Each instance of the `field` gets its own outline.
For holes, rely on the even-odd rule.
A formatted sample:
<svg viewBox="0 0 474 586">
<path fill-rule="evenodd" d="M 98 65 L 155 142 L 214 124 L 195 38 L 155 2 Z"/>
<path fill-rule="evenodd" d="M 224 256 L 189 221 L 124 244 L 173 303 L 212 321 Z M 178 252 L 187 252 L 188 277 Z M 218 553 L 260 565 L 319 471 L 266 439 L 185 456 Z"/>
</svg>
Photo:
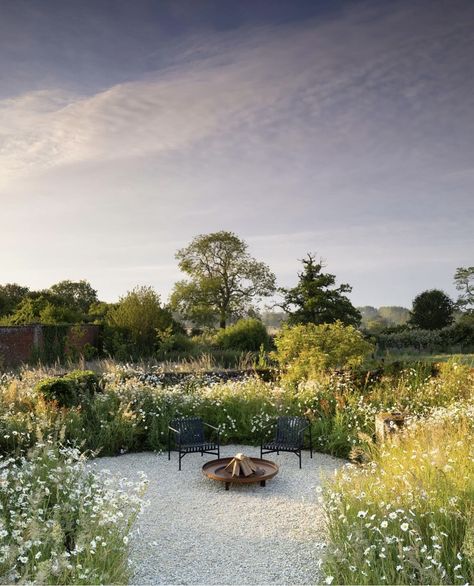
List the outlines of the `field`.
<svg viewBox="0 0 474 586">
<path fill-rule="evenodd" d="M 176 416 L 196 415 L 221 428 L 223 442 L 258 445 L 262 427 L 279 414 L 305 414 L 310 420 L 317 451 L 353 459 L 354 464 L 326 486 L 324 493 L 329 541 L 326 565 L 327 579 L 340 583 L 464 583 L 472 578 L 473 487 L 472 438 L 474 378 L 472 369 L 454 358 L 435 367 L 423 362 L 405 369 L 373 373 L 330 372 L 295 386 L 248 376 L 238 380 L 221 381 L 217 376 L 197 372 L 165 385 L 159 368 L 105 362 L 100 365 L 100 374 L 92 372 L 67 374 L 62 369 L 28 369 L 2 376 L 0 384 L 0 448 L 2 452 L 2 492 L 0 575 L 6 581 L 45 581 L 56 583 L 126 582 L 127 578 L 127 542 L 134 518 L 139 514 L 142 485 L 116 493 L 82 466 L 85 455 L 110 455 L 147 450 L 162 451 L 166 446 L 168 420 Z M 381 411 L 397 411 L 409 415 L 411 423 L 400 442 L 382 449 L 374 443 L 374 416 Z M 115 561 L 102 554 L 101 543 L 114 544 Z M 15 500 L 14 487 L 21 478 L 22 498 Z M 33 521 L 40 509 L 45 522 L 39 525 Z M 361 561 L 360 551 L 368 551 Z"/>
</svg>

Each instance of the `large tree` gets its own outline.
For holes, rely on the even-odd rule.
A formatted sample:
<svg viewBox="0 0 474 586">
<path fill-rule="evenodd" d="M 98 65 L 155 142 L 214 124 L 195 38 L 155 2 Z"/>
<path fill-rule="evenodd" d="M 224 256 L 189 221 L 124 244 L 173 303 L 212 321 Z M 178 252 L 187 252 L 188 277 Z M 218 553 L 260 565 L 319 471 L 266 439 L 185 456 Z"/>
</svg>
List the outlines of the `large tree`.
<svg viewBox="0 0 474 586">
<path fill-rule="evenodd" d="M 77 281 L 63 280 L 51 286 L 49 292 L 61 299 L 61 300 L 66 307 L 87 314 L 90 308 L 93 304 L 98 302 L 97 292 L 88 281 L 84 280 Z"/>
<path fill-rule="evenodd" d="M 469 267 L 457 267 L 454 277 L 454 283 L 457 289 L 460 293 L 456 305 L 461 309 L 470 312 L 474 312 L 474 266 Z"/>
<path fill-rule="evenodd" d="M 218 321 L 220 328 L 225 328 L 230 318 L 244 314 L 257 299 L 271 295 L 275 289 L 275 277 L 266 264 L 258 261 L 249 254 L 247 244 L 232 232 L 222 231 L 214 233 L 197 236 L 188 246 L 178 251 L 176 255 L 181 270 L 190 278 L 176 283 L 171 298 L 171 307 L 185 318 L 199 325 L 212 325 Z"/>
<path fill-rule="evenodd" d="M 4 316 L 13 313 L 29 292 L 29 288 L 13 283 L 7 283 L 7 284 L 0 286 L 0 316 Z"/>
<path fill-rule="evenodd" d="M 454 303 L 447 294 L 440 290 L 432 289 L 423 292 L 414 298 L 409 324 L 422 329 L 434 330 L 443 328 L 450 325 L 453 321 Z"/>
<path fill-rule="evenodd" d="M 283 301 L 280 305 L 289 315 L 288 321 L 290 325 L 314 323 L 313 324 L 333 323 L 339 321 L 346 325 L 359 325 L 361 318 L 361 314 L 352 304 L 345 294 L 352 292 L 352 287 L 347 284 L 342 284 L 337 287 L 335 275 L 322 272 L 324 267 L 322 261 L 317 262 L 314 255 L 308 253 L 307 258 L 302 259 L 303 271 L 298 274 L 299 282 L 295 287 L 287 289 L 281 287 L 280 291 L 283 295 Z"/>
</svg>

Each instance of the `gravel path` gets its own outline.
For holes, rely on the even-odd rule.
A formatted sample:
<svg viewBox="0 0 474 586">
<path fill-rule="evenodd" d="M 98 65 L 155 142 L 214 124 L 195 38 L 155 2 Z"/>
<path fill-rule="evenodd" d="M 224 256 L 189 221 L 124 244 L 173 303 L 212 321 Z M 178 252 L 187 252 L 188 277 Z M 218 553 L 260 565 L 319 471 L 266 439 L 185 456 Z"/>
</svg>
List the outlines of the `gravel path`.
<svg viewBox="0 0 474 586">
<path fill-rule="evenodd" d="M 177 453 L 173 453 L 169 463 L 166 454 L 140 453 L 95 460 L 98 469 L 108 469 L 114 475 L 132 480 L 138 479 L 138 472 L 143 471 L 148 475 L 149 487 L 146 498 L 150 502 L 138 523 L 139 532 L 133 540 L 131 552 L 134 571 L 133 584 L 312 584 L 320 582 L 318 566 L 324 547 L 324 527 L 321 508 L 316 490 L 322 478 L 342 465 L 345 461 L 321 454 L 314 454 L 312 461 L 305 451 L 302 470 L 298 469 L 298 458 L 292 454 L 270 454 L 265 457 L 279 463 L 280 472 L 262 488 L 258 485 L 233 486 L 225 492 L 223 484 L 207 479 L 201 472 L 201 465 L 213 457 L 196 454 L 184 456 L 182 472 L 178 472 Z M 221 448 L 221 457 L 232 456 L 239 452 L 258 457 L 258 447 L 229 445 Z"/>
</svg>

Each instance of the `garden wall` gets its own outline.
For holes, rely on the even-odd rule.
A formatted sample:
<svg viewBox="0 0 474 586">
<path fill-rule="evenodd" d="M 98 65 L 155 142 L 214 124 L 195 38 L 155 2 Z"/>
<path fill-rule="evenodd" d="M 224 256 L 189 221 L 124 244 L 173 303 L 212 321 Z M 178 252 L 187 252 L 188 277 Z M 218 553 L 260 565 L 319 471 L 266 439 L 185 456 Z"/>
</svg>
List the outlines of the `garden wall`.
<svg viewBox="0 0 474 586">
<path fill-rule="evenodd" d="M 34 361 L 41 360 L 46 362 L 64 358 L 74 353 L 79 354 L 87 344 L 99 350 L 101 326 L 89 324 L 79 325 L 44 325 L 34 324 L 21 326 L 0 326 L 0 369 Z"/>
</svg>

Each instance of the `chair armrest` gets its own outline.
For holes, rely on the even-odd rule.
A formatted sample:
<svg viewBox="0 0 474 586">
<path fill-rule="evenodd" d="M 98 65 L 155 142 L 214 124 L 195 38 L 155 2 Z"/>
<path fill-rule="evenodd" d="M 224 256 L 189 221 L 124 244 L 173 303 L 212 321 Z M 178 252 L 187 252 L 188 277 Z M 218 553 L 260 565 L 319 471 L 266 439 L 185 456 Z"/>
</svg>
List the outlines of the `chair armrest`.
<svg viewBox="0 0 474 586">
<path fill-rule="evenodd" d="M 304 433 L 309 427 L 310 429 L 310 424 L 307 425 L 301 429 L 299 430 L 298 434 Z"/>
<path fill-rule="evenodd" d="M 182 433 L 181 432 L 170 426 L 168 426 L 168 428 L 169 430 L 174 432 L 178 434 Z"/>
<path fill-rule="evenodd" d="M 206 426 L 211 428 L 219 432 L 220 431 L 220 427 L 216 427 L 212 425 L 205 422 L 203 422 Z"/>
</svg>

